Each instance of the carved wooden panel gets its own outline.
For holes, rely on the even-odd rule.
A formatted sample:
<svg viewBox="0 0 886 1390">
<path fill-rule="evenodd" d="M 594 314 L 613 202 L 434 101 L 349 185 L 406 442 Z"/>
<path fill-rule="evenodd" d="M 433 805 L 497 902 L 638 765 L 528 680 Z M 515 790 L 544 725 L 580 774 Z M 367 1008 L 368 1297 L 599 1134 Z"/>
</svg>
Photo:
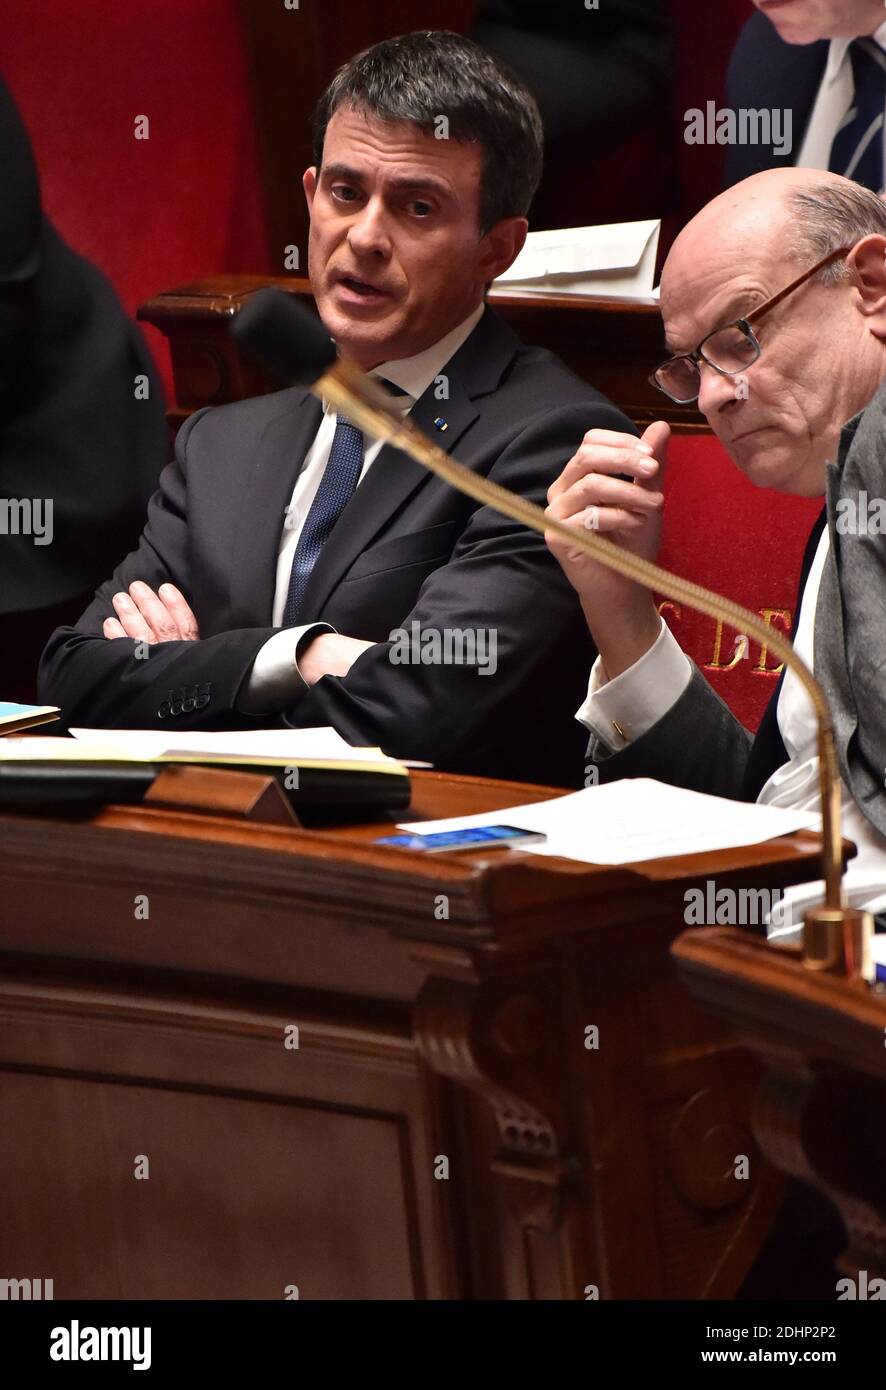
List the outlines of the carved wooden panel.
<svg viewBox="0 0 886 1390">
<path fill-rule="evenodd" d="M 886 996 L 859 982 L 804 968 L 798 951 L 774 948 L 729 928 L 710 928 L 685 933 L 674 947 L 682 977 L 705 1009 L 728 1021 L 736 1038 L 760 1057 L 765 1070 L 751 1113 L 760 1148 L 773 1165 L 821 1191 L 836 1206 L 847 1230 L 847 1244 L 840 1265 L 852 1279 L 886 1278 L 886 1052 Z"/>
<path fill-rule="evenodd" d="M 734 1292 L 763 1241 L 779 1184 L 748 1138 L 752 1062 L 678 990 L 667 949 L 681 924 L 685 886 L 713 872 L 721 882 L 790 882 L 819 876 L 818 842 L 804 834 L 749 849 L 610 870 L 510 852 L 420 857 L 372 845 L 388 824 L 355 824 L 325 830 L 252 823 L 234 815 L 158 807 L 109 807 L 86 821 L 0 817 L 0 1183 L 15 1196 L 0 1212 L 0 1260 L 11 1277 L 53 1278 L 57 1297 L 284 1297 L 287 1284 L 307 1298 L 528 1298 L 723 1297 Z M 433 818 L 540 799 L 540 788 L 417 772 L 410 818 Z M 750 1154 L 751 1180 L 734 1180 L 734 1153 Z M 587 1025 L 599 1028 L 599 1047 L 586 1047 Z"/>
</svg>

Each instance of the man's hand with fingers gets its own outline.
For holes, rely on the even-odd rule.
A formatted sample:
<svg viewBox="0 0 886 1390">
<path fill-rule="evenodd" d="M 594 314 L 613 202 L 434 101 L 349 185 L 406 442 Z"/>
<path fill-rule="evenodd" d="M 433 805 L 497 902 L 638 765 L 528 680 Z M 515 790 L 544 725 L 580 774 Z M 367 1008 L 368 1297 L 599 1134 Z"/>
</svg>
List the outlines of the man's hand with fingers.
<svg viewBox="0 0 886 1390">
<path fill-rule="evenodd" d="M 597 532 L 626 550 L 654 562 L 659 552 L 663 502 L 662 483 L 671 428 L 664 422 L 654 422 L 638 441 L 633 435 L 598 429 L 589 431 L 578 450 L 548 492 L 547 514 L 569 525 Z M 578 595 L 609 679 L 627 669 L 652 645 L 660 631 L 660 622 L 651 593 L 548 532 L 546 541 Z"/>
<path fill-rule="evenodd" d="M 163 583 L 156 593 L 145 583 L 137 581 L 129 586 L 129 590 L 114 595 L 112 601 L 117 617 L 104 620 L 103 635 L 109 639 L 128 637 L 151 644 L 176 640 L 195 641 L 200 637 L 197 620 L 181 592 L 171 583 Z"/>
</svg>

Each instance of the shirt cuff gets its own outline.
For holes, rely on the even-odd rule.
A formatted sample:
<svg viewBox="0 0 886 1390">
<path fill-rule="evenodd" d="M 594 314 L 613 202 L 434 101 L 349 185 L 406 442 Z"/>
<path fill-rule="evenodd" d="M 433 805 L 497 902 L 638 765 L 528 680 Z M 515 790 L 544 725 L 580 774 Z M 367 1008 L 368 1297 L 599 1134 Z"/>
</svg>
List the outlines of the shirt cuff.
<svg viewBox="0 0 886 1390">
<path fill-rule="evenodd" d="M 617 752 L 649 731 L 672 707 L 684 692 L 692 677 L 692 664 L 662 619 L 660 633 L 653 645 L 637 662 L 612 680 L 607 680 L 599 656 L 592 667 L 587 699 L 575 716 L 613 752 Z"/>
<path fill-rule="evenodd" d="M 336 629 L 328 623 L 320 622 L 284 629 L 274 634 L 258 651 L 248 678 L 237 701 L 237 707 L 241 713 L 252 715 L 279 713 L 310 688 L 302 677 L 297 664 L 300 651 L 316 636 L 324 632 L 335 633 Z"/>
</svg>

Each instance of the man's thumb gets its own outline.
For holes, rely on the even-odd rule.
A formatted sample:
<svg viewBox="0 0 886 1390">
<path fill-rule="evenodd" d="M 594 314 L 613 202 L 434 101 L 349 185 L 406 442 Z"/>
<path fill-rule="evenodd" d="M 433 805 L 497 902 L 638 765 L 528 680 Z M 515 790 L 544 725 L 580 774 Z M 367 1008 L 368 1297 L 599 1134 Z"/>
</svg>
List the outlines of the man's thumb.
<svg viewBox="0 0 886 1390">
<path fill-rule="evenodd" d="M 656 458 L 662 466 L 666 462 L 667 450 L 671 435 L 671 427 L 666 421 L 656 421 L 647 427 L 642 436 L 642 441 L 651 447 Z"/>
</svg>

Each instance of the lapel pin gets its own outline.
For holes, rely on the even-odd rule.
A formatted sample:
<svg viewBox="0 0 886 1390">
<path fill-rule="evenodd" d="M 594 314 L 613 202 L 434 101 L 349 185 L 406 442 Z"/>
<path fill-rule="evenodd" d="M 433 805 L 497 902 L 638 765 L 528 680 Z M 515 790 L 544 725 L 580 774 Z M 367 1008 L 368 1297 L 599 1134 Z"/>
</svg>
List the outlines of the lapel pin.
<svg viewBox="0 0 886 1390">
<path fill-rule="evenodd" d="M 448 428 L 448 424 L 446 420 L 441 417 L 437 417 L 434 421 L 434 425 L 437 430 L 444 433 Z"/>
</svg>

